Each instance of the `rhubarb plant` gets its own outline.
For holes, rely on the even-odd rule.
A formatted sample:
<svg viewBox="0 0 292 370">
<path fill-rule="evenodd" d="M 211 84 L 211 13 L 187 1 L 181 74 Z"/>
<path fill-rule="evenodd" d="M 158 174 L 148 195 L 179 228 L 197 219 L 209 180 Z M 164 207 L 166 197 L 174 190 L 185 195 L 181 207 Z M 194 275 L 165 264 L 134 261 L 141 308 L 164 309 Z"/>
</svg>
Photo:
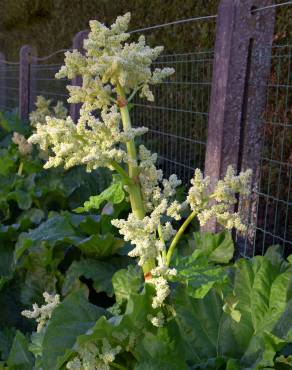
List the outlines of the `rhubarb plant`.
<svg viewBox="0 0 292 370">
<path fill-rule="evenodd" d="M 70 103 L 81 103 L 80 116 L 76 125 L 70 117 L 63 119 L 48 116 L 45 123 L 35 123 L 36 131 L 29 139 L 29 143 L 38 144 L 42 150 L 47 151 L 49 156 L 44 168 L 63 166 L 67 169 L 77 165 L 85 165 L 88 172 L 100 167 L 107 167 L 117 174 L 130 201 L 132 211 L 127 220 L 116 220 L 112 223 L 120 229 L 120 233 L 136 247 L 129 254 L 139 259 L 139 264 L 143 269 L 146 278 L 161 271 L 167 270 L 176 245 L 186 227 L 195 216 L 203 226 L 211 216 L 228 229 L 236 228 L 240 231 L 244 229 L 238 214 L 229 212 L 230 207 L 236 202 L 235 194 L 247 195 L 250 170 L 236 176 L 232 168 L 228 169 L 225 179 L 219 182 L 212 193 L 209 189 L 209 178 L 203 178 L 201 171 L 197 169 L 185 202 L 179 202 L 175 199 L 176 189 L 181 183 L 175 174 L 166 179 L 161 170 L 156 168 L 157 154 L 151 152 L 142 144 L 138 149 L 134 139 L 148 131 L 146 127 L 137 127 L 137 123 L 132 124 L 129 111 L 129 105 L 135 94 L 150 101 L 155 100 L 151 88 L 175 72 L 172 68 L 153 69 L 152 64 L 162 52 L 162 47 L 151 48 L 146 44 L 144 36 L 140 36 L 137 42 L 126 43 L 130 36 L 127 31 L 131 15 L 128 13 L 121 17 L 109 28 L 97 21 L 92 21 L 90 25 L 91 31 L 88 38 L 84 43 L 85 56 L 76 50 L 66 52 L 65 64 L 57 74 L 57 78 L 82 76 L 82 86 L 68 86 Z M 182 212 L 189 207 L 191 213 L 178 232 L 172 227 L 171 220 L 180 221 Z"/>
<path fill-rule="evenodd" d="M 88 302 L 83 291 L 74 292 L 56 307 L 45 326 L 41 328 L 42 339 L 37 352 L 39 368 L 48 369 L 182 369 L 217 369 L 266 368 L 273 365 L 274 358 L 291 338 L 291 332 L 280 328 L 274 332 L 275 325 L 281 326 L 291 297 L 291 291 L 287 283 L 291 277 L 291 263 L 280 261 L 276 266 L 265 257 L 228 267 L 235 251 L 229 230 L 236 229 L 242 233 L 245 229 L 238 213 L 232 211 L 239 195 L 248 196 L 250 170 L 238 174 L 229 166 L 226 175 L 211 188 L 209 177 L 204 177 L 200 169 L 196 170 L 185 200 L 179 200 L 176 193 L 181 182 L 175 174 L 165 179 L 162 170 L 156 167 L 158 155 L 149 151 L 145 145 L 137 145 L 137 138 L 147 132 L 147 128 L 139 126 L 139 122 L 132 123 L 129 106 L 137 93 L 141 99 L 154 100 L 152 87 L 174 74 L 173 68 L 155 69 L 151 66 L 163 51 L 162 47 L 148 47 L 144 35 L 130 43 L 128 30 L 131 15 L 127 13 L 109 27 L 97 21 L 91 21 L 88 39 L 84 43 L 84 55 L 76 50 L 66 52 L 64 65 L 55 77 L 72 79 L 78 76 L 82 77 L 82 86 L 68 86 L 70 103 L 81 104 L 80 117 L 76 123 L 69 117 L 58 118 L 50 116 L 34 122 L 35 132 L 27 142 L 36 144 L 48 155 L 44 168 L 64 166 L 65 170 L 82 164 L 88 172 L 105 167 L 113 173 L 113 184 L 99 195 L 92 197 L 75 212 L 83 212 L 98 208 L 105 202 L 116 203 L 127 198 L 132 209 L 127 218 L 115 218 L 112 223 L 130 246 L 128 255 L 136 259 L 139 269 L 130 266 L 117 272 L 111 277 L 116 303 L 107 310 L 102 310 Z M 256 310 L 251 300 L 247 300 L 238 283 L 241 276 L 260 290 L 264 283 L 259 272 L 262 267 L 264 275 L 269 268 L 274 271 L 269 283 L 283 289 L 282 306 L 277 308 L 271 296 L 277 315 L 266 326 L 255 311 L 250 318 L 250 310 Z M 198 233 L 192 238 L 196 245 L 185 257 L 179 251 L 182 239 L 194 219 L 203 227 L 211 218 L 227 230 L 217 235 Z M 260 293 L 255 298 L 264 313 L 268 315 L 267 303 Z M 249 330 L 244 340 L 240 334 L 248 325 Z M 211 336 L 198 333 L 200 324 L 205 334 L 212 330 Z M 240 343 L 240 348 L 232 348 L 232 341 Z M 258 353 L 250 353 L 254 342 Z M 265 296 L 271 290 L 265 286 Z M 140 267 L 145 278 L 142 283 Z M 226 338 L 221 335 L 226 330 Z"/>
</svg>

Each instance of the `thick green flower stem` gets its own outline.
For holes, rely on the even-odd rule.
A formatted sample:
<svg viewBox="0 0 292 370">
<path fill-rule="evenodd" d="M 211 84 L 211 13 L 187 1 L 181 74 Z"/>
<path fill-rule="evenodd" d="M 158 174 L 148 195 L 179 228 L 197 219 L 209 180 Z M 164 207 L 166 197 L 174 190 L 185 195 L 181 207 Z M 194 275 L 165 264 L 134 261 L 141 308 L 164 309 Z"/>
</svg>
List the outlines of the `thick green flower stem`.
<svg viewBox="0 0 292 370">
<path fill-rule="evenodd" d="M 171 243 L 167 253 L 166 260 L 167 266 L 169 266 L 171 261 L 172 256 L 174 252 L 176 246 L 178 242 L 184 233 L 186 229 L 190 223 L 194 218 L 197 214 L 196 211 L 192 211 L 192 212 L 184 222 L 176 234 Z"/>
<path fill-rule="evenodd" d="M 127 368 L 121 365 L 114 362 L 111 362 L 110 365 L 114 368 L 122 370 L 129 370 Z"/>
<path fill-rule="evenodd" d="M 143 219 L 145 216 L 145 211 L 142 198 L 141 190 L 139 182 L 139 172 L 137 164 L 137 155 L 136 148 L 134 140 L 129 140 L 126 144 L 128 154 L 133 163 L 129 163 L 128 167 L 129 171 L 129 177 L 133 180 L 132 184 L 129 184 L 128 188 L 131 206 L 134 215 L 139 219 Z M 118 96 L 118 104 L 120 109 L 123 127 L 124 130 L 126 131 L 131 129 L 131 121 L 128 108 L 125 94 L 122 88 L 118 85 L 116 89 Z M 142 267 L 145 277 L 155 266 L 155 260 L 151 259 L 146 262 Z"/>
<path fill-rule="evenodd" d="M 22 175 L 23 167 L 24 163 L 23 160 L 21 160 L 19 166 L 17 174 L 20 176 Z"/>
</svg>

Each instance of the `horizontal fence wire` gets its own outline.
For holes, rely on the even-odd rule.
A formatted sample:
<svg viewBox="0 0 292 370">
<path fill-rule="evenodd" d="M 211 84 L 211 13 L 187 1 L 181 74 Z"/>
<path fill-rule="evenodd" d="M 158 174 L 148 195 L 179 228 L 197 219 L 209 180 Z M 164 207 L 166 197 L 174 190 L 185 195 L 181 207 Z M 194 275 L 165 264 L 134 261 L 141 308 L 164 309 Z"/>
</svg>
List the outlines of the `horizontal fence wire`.
<svg viewBox="0 0 292 370">
<path fill-rule="evenodd" d="M 37 96 L 42 96 L 46 98 L 51 100 L 54 105 L 59 101 L 63 102 L 67 109 L 69 109 L 69 105 L 67 101 L 68 97 L 68 92 L 66 86 L 69 84 L 67 79 L 56 79 L 55 76 L 60 69 L 63 64 L 55 63 L 53 64 L 31 64 L 30 81 L 31 90 L 30 101 L 30 106 L 29 110 L 32 111 L 35 109 L 35 103 Z"/>
<path fill-rule="evenodd" d="M 183 19 L 141 28 L 130 31 L 134 36 L 146 32 L 147 42 L 152 46 L 159 44 L 165 45 L 165 53 L 154 62 L 153 68 L 163 68 L 167 67 L 174 68 L 175 73 L 165 81 L 158 85 L 151 87 L 155 101 L 151 102 L 136 96 L 133 102 L 133 107 L 131 114 L 134 125 L 149 127 L 149 131 L 141 139 L 143 144 L 153 152 L 158 153 L 158 167 L 162 169 L 166 177 L 174 173 L 180 178 L 187 187 L 190 180 L 193 176 L 195 167 L 204 170 L 208 116 L 214 54 L 213 49 L 217 14 Z M 190 52 L 183 39 L 179 44 L 175 38 L 177 30 L 188 39 L 191 35 L 199 40 L 207 36 L 210 41 L 210 50 L 200 50 L 200 46 L 194 47 L 194 51 Z"/>
<path fill-rule="evenodd" d="M 271 73 L 267 85 L 266 110 L 263 119 L 264 131 L 261 155 L 258 188 L 254 190 L 252 197 L 255 201 L 252 205 L 257 217 L 249 224 L 245 242 L 244 255 L 264 254 L 268 246 L 276 244 L 282 245 L 284 255 L 292 252 L 292 137 L 292 45 L 281 45 L 270 48 L 262 48 L 255 56 L 263 62 L 263 58 L 271 58 Z M 252 88 L 258 88 L 255 84 Z"/>
<path fill-rule="evenodd" d="M 19 63 L 13 62 L 1 61 L 0 64 L 0 111 L 10 111 L 17 112 L 19 104 Z"/>
<path fill-rule="evenodd" d="M 166 55 L 160 57 L 154 64 L 155 68 L 171 67 L 175 69 L 175 73 L 168 80 L 153 88 L 155 102 L 151 103 L 136 97 L 133 104 L 132 117 L 135 124 L 148 127 L 150 131 L 143 137 L 143 142 L 150 150 L 159 154 L 159 165 L 164 171 L 167 176 L 175 172 L 186 184 L 193 175 L 195 167 L 204 168 L 207 125 L 213 61 L 213 51 L 204 52 Z"/>
<path fill-rule="evenodd" d="M 30 93 L 29 112 L 33 111 L 36 107 L 35 108 L 36 97 L 42 96 L 50 100 L 54 106 L 58 101 L 62 101 L 68 110 L 69 109 L 69 105 L 67 101 L 68 97 L 68 92 L 66 86 L 69 84 L 67 79 L 56 79 L 55 75 L 60 69 L 63 64 L 64 53 L 72 49 L 61 49 L 54 52 L 49 55 L 41 57 L 33 57 L 32 62 L 30 66 Z"/>
</svg>

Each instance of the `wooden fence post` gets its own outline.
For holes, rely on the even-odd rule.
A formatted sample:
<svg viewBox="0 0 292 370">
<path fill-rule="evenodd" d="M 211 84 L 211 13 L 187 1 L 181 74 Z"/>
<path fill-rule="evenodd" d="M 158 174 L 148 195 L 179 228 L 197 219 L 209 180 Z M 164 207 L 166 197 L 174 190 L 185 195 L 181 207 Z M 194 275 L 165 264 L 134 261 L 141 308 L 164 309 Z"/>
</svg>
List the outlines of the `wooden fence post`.
<svg viewBox="0 0 292 370">
<path fill-rule="evenodd" d="M 5 110 L 6 104 L 6 71 L 5 56 L 1 51 L 0 54 L 0 110 Z"/>
<path fill-rule="evenodd" d="M 30 96 L 31 93 L 30 88 L 30 65 L 34 56 L 36 56 L 36 50 L 33 46 L 25 45 L 20 49 L 20 54 L 19 77 L 19 114 L 21 119 L 27 120 L 29 116 Z"/>
<path fill-rule="evenodd" d="M 74 37 L 73 40 L 73 50 L 78 50 L 79 52 L 84 53 L 84 49 L 83 46 L 84 40 L 88 37 L 89 31 L 90 30 L 79 31 Z M 75 123 L 78 121 L 81 104 L 70 104 L 70 115 L 72 119 Z M 72 86 L 81 86 L 82 84 L 82 80 L 81 76 L 76 76 L 72 81 Z"/>
<path fill-rule="evenodd" d="M 253 177 L 253 187 L 256 183 L 259 165 L 262 130 L 261 118 L 265 109 L 266 93 L 266 84 L 270 69 L 270 57 L 261 60 L 255 56 L 263 50 L 270 53 L 273 36 L 275 14 L 272 8 L 257 11 L 258 8 L 273 4 L 273 0 L 221 0 L 218 11 L 211 95 L 209 115 L 205 165 L 205 174 L 211 176 L 211 187 L 220 178 L 224 176 L 228 165 L 232 165 L 238 172 L 247 168 L 252 168 L 254 172 Z M 208 231 L 217 231 L 217 225 L 213 220 L 206 226 Z M 244 204 L 241 208 L 245 220 L 250 205 Z"/>
</svg>

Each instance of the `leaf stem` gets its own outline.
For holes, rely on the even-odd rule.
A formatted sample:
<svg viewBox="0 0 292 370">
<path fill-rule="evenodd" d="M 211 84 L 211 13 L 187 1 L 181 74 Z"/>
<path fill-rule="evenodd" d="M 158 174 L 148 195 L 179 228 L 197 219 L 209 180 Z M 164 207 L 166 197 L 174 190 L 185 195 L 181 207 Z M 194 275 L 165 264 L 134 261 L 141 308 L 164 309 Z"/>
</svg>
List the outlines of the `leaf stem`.
<svg viewBox="0 0 292 370">
<path fill-rule="evenodd" d="M 184 233 L 186 229 L 192 220 L 193 220 L 197 213 L 196 211 L 192 211 L 192 212 L 184 222 L 174 237 L 171 243 L 167 253 L 166 260 L 167 266 L 169 266 L 175 248 L 178 242 Z"/>
<path fill-rule="evenodd" d="M 134 97 L 139 90 L 142 86 L 137 86 L 139 87 L 136 87 L 128 98 L 127 100 L 129 104 L 130 101 L 131 102 Z"/>
<path fill-rule="evenodd" d="M 24 162 L 25 161 L 21 160 L 19 166 L 18 170 L 17 175 L 21 176 L 22 174 Z"/>
<path fill-rule="evenodd" d="M 111 165 L 117 173 L 123 177 L 127 182 L 132 183 L 133 183 L 132 179 L 128 176 L 128 174 L 116 161 L 112 160 L 110 163 Z"/>
</svg>

